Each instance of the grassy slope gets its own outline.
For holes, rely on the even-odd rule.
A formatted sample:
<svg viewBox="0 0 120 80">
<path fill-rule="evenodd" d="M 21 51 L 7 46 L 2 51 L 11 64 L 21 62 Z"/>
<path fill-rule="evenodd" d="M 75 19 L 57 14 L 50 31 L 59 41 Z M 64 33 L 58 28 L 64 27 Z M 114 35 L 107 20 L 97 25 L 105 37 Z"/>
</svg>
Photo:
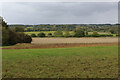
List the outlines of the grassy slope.
<svg viewBox="0 0 120 80">
<path fill-rule="evenodd" d="M 7 50 L 3 50 L 3 77 L 17 77 L 22 78 L 20 77 L 27 78 L 31 77 L 34 78 L 40 78 L 38 77 L 44 78 L 45 76 L 45 78 L 49 77 L 50 78 L 61 77 L 65 77 L 69 78 L 73 77 L 84 78 L 88 77 L 92 78 L 96 78 L 96 77 L 100 78 L 104 77 L 107 78 L 111 77 L 110 78 L 118 77 L 117 76 L 118 67 L 117 69 L 118 60 L 117 53 L 118 48 L 115 46 L 111 46 L 107 47 L 103 46 L 98 46 L 100 47 L 85 47 L 67 48 L 63 48 L 45 49 L 31 49 Z"/>
</svg>

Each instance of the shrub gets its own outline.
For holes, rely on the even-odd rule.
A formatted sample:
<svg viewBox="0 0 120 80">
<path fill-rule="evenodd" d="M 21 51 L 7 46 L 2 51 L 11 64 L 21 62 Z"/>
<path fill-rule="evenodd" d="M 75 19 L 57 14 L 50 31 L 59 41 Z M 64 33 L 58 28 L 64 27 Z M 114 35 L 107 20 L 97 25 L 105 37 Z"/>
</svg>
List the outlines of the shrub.
<svg viewBox="0 0 120 80">
<path fill-rule="evenodd" d="M 32 39 L 31 36 L 27 35 L 23 33 L 18 33 L 18 43 L 31 43 Z"/>
<path fill-rule="evenodd" d="M 98 32 L 94 31 L 92 35 L 92 37 L 99 37 L 100 35 L 99 36 Z"/>
<path fill-rule="evenodd" d="M 92 35 L 87 35 L 84 37 L 92 37 Z"/>
<path fill-rule="evenodd" d="M 113 37 L 113 35 L 109 34 L 104 34 L 106 35 L 103 34 L 99 36 L 102 37 Z"/>
<path fill-rule="evenodd" d="M 24 37 L 25 41 L 24 39 L 25 42 L 23 43 L 31 43 L 32 39 L 29 35 L 25 35 L 25 39 Z"/>
<path fill-rule="evenodd" d="M 115 34 L 115 31 L 112 29 L 108 30 L 112 33 L 110 34 Z"/>
<path fill-rule="evenodd" d="M 52 33 L 48 33 L 48 37 L 52 37 Z"/>
<path fill-rule="evenodd" d="M 120 37 L 120 34 L 117 34 L 116 37 Z"/>
<path fill-rule="evenodd" d="M 63 32 L 59 30 L 55 32 L 54 31 L 54 36 L 57 37 L 62 37 L 63 36 Z"/>
<path fill-rule="evenodd" d="M 45 37 L 45 33 L 40 33 L 39 32 L 38 37 Z"/>
<path fill-rule="evenodd" d="M 31 37 L 36 37 L 36 34 L 32 33 L 34 34 L 31 34 Z"/>
<path fill-rule="evenodd" d="M 84 31 L 80 30 L 76 30 L 74 36 L 75 37 L 84 37 L 85 35 Z"/>
</svg>

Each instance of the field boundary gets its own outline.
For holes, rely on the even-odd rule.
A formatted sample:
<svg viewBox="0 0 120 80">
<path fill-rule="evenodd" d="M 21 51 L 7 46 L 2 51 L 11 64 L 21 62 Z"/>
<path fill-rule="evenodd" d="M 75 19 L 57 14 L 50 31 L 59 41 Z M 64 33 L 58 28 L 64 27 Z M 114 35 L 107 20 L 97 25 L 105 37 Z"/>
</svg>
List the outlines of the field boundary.
<svg viewBox="0 0 120 80">
<path fill-rule="evenodd" d="M 34 49 L 47 48 L 63 48 L 76 47 L 83 47 L 96 46 L 116 46 L 119 44 L 117 43 L 63 43 L 61 44 L 18 44 L 11 46 L 6 47 L 2 47 L 2 49 Z"/>
</svg>

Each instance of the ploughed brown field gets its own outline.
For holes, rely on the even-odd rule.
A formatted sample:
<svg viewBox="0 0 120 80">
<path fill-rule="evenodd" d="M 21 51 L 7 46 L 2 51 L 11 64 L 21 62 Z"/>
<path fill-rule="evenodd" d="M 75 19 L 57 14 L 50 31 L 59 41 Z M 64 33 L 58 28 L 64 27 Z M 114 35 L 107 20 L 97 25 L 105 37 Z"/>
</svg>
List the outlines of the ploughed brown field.
<svg viewBox="0 0 120 80">
<path fill-rule="evenodd" d="M 13 46 L 7 47 L 3 47 L 3 49 L 24 49 L 39 48 L 57 48 L 72 47 L 77 47 L 92 46 L 109 46 L 118 45 L 118 38 L 116 37 L 113 38 L 109 37 L 103 37 L 101 38 L 33 38 L 33 40 L 31 44 L 17 44 Z"/>
</svg>

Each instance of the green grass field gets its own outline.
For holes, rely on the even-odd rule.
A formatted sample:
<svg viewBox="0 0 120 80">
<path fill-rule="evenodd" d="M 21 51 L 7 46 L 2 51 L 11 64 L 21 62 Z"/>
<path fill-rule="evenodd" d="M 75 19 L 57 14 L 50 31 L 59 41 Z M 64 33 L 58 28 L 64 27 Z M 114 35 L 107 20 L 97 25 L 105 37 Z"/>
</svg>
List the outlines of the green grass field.
<svg viewBox="0 0 120 80">
<path fill-rule="evenodd" d="M 56 31 L 35 31 L 33 32 L 24 32 L 24 33 L 29 35 L 33 34 L 37 34 L 36 35 L 42 32 L 46 34 L 47 37 L 48 33 L 52 33 L 54 36 L 54 32 Z M 105 35 L 111 34 L 112 33 L 106 32 L 98 32 L 98 34 Z M 74 31 L 69 31 L 70 35 L 74 35 Z M 88 32 L 89 35 L 92 35 L 93 32 Z M 114 38 L 116 35 L 117 34 L 113 34 Z M 65 31 L 63 31 L 63 36 L 65 33 Z"/>
<path fill-rule="evenodd" d="M 34 34 L 36 34 L 37 36 L 37 34 L 42 32 L 46 34 L 47 35 L 49 34 L 47 33 L 52 33 L 54 36 L 54 32 L 57 32 L 55 31 L 40 31 L 36 32 L 24 32 L 24 33 L 29 35 Z M 69 31 L 69 32 L 72 36 L 74 33 L 73 31 Z M 65 34 L 65 31 L 63 31 L 63 34 Z"/>
<path fill-rule="evenodd" d="M 83 47 L 65 48 L 60 48 L 42 49 L 3 49 L 3 59 L 2 57 L 3 63 L 3 73 L 2 77 L 5 78 L 60 78 L 58 77 L 63 78 L 116 78 L 118 74 L 118 47 L 116 46 L 95 46 L 93 47 Z"/>
</svg>

